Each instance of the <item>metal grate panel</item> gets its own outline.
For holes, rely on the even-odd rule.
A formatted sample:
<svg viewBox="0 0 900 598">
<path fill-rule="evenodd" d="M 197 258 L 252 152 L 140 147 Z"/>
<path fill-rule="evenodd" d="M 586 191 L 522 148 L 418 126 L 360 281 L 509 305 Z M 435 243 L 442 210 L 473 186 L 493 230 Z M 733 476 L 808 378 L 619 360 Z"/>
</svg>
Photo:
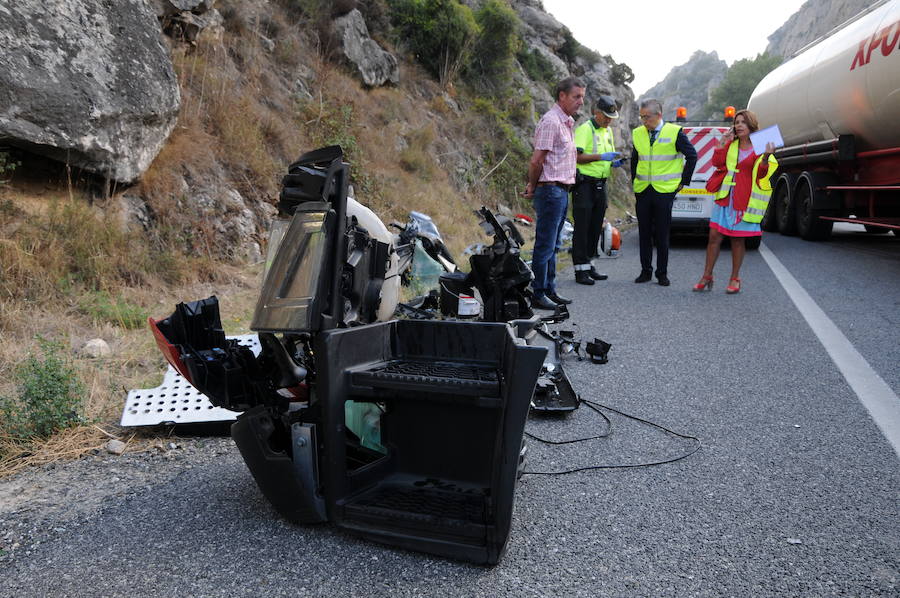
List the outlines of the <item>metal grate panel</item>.
<svg viewBox="0 0 900 598">
<path fill-rule="evenodd" d="M 235 420 L 239 413 L 214 406 L 205 395 L 201 393 L 173 368 L 169 365 L 161 385 L 150 389 L 136 389 L 128 392 L 120 423 L 121 427 L 151 426 L 160 424 L 199 423 Z M 228 337 L 235 339 L 242 345 L 249 347 L 257 356 L 260 351 L 260 344 L 256 334 Z"/>
<path fill-rule="evenodd" d="M 494 394 L 498 392 L 499 379 L 496 367 L 491 366 L 450 362 L 406 360 L 396 360 L 354 373 L 352 379 L 354 384 L 379 386 L 396 384 L 407 385 L 432 385 L 437 387 L 461 389 Z"/>
<path fill-rule="evenodd" d="M 418 521 L 423 523 L 440 521 L 445 525 L 450 524 L 450 519 L 465 522 L 483 523 L 485 519 L 485 497 L 480 495 L 441 491 L 432 489 L 400 487 L 380 487 L 348 503 L 348 509 L 355 513 L 364 511 L 370 514 L 379 514 L 386 518 L 398 520 Z"/>
</svg>

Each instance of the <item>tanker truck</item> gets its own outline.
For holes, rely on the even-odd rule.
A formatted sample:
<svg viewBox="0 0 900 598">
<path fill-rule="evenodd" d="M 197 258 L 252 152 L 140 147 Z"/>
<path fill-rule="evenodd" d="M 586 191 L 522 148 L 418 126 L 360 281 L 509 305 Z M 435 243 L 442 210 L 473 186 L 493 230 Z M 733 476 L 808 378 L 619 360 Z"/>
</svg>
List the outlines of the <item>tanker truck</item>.
<svg viewBox="0 0 900 598">
<path fill-rule="evenodd" d="M 770 203 L 762 223 L 763 229 L 789 235 L 798 234 L 806 240 L 822 240 L 830 237 L 834 222 L 852 222 L 864 225 L 867 231 L 885 233 L 888 229 L 900 237 L 900 0 L 881 0 L 808 46 L 766 76 L 752 92 L 748 107 L 758 115 L 761 128 L 778 123 L 785 143 L 775 154 L 779 163 Z"/>
</svg>

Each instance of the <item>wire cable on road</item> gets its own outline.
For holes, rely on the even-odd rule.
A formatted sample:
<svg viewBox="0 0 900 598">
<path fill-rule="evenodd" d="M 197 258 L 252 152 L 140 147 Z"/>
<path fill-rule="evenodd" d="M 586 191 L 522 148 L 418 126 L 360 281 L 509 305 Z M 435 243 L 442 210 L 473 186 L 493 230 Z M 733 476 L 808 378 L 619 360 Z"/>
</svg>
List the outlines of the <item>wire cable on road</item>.
<svg viewBox="0 0 900 598">
<path fill-rule="evenodd" d="M 610 435 L 612 426 L 611 422 L 605 414 L 589 402 L 579 399 L 600 415 L 606 421 L 606 431 L 600 435 L 582 438 L 556 441 L 543 438 L 527 431 L 525 431 L 525 435 L 539 442 L 550 445 L 562 445 L 571 444 L 604 438 Z"/>
<path fill-rule="evenodd" d="M 607 416 L 599 410 L 606 409 L 622 416 L 659 429 L 678 438 L 695 441 L 694 447 L 688 452 L 680 456 L 660 461 L 629 464 L 602 464 L 582 467 L 566 470 L 550 472 L 544 471 L 523 471 L 521 475 L 541 475 L 554 476 L 594 470 L 607 469 L 647 467 L 672 463 L 682 460 L 696 453 L 702 447 L 702 441 L 697 437 L 676 432 L 663 426 L 636 416 L 630 415 L 614 408 L 589 400 L 581 399 L 581 401 L 597 412 L 601 414 L 608 423 L 608 428 L 605 434 L 596 437 L 565 441 L 546 441 L 526 432 L 528 436 L 549 444 L 569 444 L 608 436 L 611 432 L 611 423 Z"/>
</svg>

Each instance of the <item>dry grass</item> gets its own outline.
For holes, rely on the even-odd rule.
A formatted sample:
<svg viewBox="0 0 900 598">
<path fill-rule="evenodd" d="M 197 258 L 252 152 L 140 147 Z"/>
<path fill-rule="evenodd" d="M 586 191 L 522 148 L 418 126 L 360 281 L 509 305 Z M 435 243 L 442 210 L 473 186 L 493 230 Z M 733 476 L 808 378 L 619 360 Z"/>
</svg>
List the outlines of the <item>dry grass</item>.
<svg viewBox="0 0 900 598">
<path fill-rule="evenodd" d="M 2 227 L 3 237 L 0 241 L 0 301 L 11 302 L 24 301 L 38 305 L 51 301 L 65 301 L 64 297 L 80 290 L 117 290 L 143 285 L 155 278 L 172 283 L 181 280 L 183 272 L 167 253 L 159 251 L 141 237 L 122 229 L 115 214 L 110 213 L 108 205 L 101 202 L 92 204 L 81 193 L 66 195 L 61 191 L 37 202 L 33 197 L 21 202 L 13 193 L 5 192 L 6 200 L 14 206 L 23 205 Z M 8 323 L 4 317 L 0 324 Z"/>
<path fill-rule="evenodd" d="M 128 389 L 152 387 L 160 383 L 166 365 L 145 325 L 133 330 L 116 317 L 98 318 L 95 310 L 85 308 L 102 288 L 104 296 L 158 318 L 170 314 L 175 303 L 215 295 L 222 297 L 222 321 L 229 334 L 247 333 L 257 290 L 259 268 L 236 267 L 197 258 L 179 258 L 170 253 L 157 253 L 156 260 L 146 238 L 121 231 L 100 209 L 74 193 L 72 200 L 48 193 L 43 197 L 27 194 L 25 189 L 0 188 L 0 200 L 4 202 L 0 253 L 0 396 L 17 396 L 17 367 L 39 350 L 39 338 L 57 341 L 67 348 L 66 353 L 84 387 L 82 415 L 121 436 L 125 433 L 116 428 Z M 0 438 L 0 477 L 30 465 L 77 457 L 97 447 L 102 435 L 94 426 L 62 431 L 46 442 Z M 113 351 L 109 357 L 91 358 L 79 352 L 86 341 L 102 337 Z M 174 269 L 192 273 L 185 284 L 173 284 L 173 276 L 159 270 L 170 262 L 182 264 Z"/>
<path fill-rule="evenodd" d="M 75 459 L 96 450 L 100 450 L 109 439 L 118 437 L 95 425 L 68 429 L 60 432 L 48 440 L 23 442 L 0 436 L 0 479 L 14 474 L 26 468 Z"/>
</svg>

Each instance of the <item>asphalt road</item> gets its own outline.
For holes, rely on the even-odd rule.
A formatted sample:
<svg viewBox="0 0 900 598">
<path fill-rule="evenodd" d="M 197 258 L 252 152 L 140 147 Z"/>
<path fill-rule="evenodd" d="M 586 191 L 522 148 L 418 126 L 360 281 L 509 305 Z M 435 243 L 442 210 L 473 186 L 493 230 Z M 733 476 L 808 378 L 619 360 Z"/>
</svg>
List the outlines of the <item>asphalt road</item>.
<svg viewBox="0 0 900 598">
<path fill-rule="evenodd" d="M 703 242 L 676 243 L 670 261 L 671 287 L 632 283 L 639 270 L 635 232 L 626 234 L 621 257 L 601 262 L 611 279 L 590 287 L 575 285 L 570 272 L 563 274 L 559 292 L 574 299 L 571 322 L 582 339 L 601 338 L 613 344 L 608 364 L 566 361 L 572 383 L 582 396 L 701 439 L 701 449 L 683 460 L 659 466 L 600 470 L 560 476 L 526 475 L 519 489 L 508 552 L 498 567 L 484 568 L 386 547 L 354 538 L 330 526 L 298 527 L 282 521 L 264 500 L 234 449 L 215 462 L 149 487 L 49 537 L 27 556 L 0 566 L 0 596 L 440 596 L 899 596 L 900 584 L 900 460 L 759 253 L 749 252 L 743 271 L 744 292 L 725 296 L 730 253 L 722 252 L 713 293 L 690 292 L 703 267 Z M 819 244 L 769 234 L 764 242 L 892 390 L 900 394 L 900 237 L 849 233 Z M 559 448 L 530 443 L 529 471 L 555 471 L 594 465 L 635 464 L 670 459 L 691 451 L 695 443 L 608 411 L 612 428 L 609 437 Z M 529 419 L 528 431 L 557 440 L 594 435 L 606 424 L 592 411 L 583 407 L 563 420 Z"/>
</svg>

